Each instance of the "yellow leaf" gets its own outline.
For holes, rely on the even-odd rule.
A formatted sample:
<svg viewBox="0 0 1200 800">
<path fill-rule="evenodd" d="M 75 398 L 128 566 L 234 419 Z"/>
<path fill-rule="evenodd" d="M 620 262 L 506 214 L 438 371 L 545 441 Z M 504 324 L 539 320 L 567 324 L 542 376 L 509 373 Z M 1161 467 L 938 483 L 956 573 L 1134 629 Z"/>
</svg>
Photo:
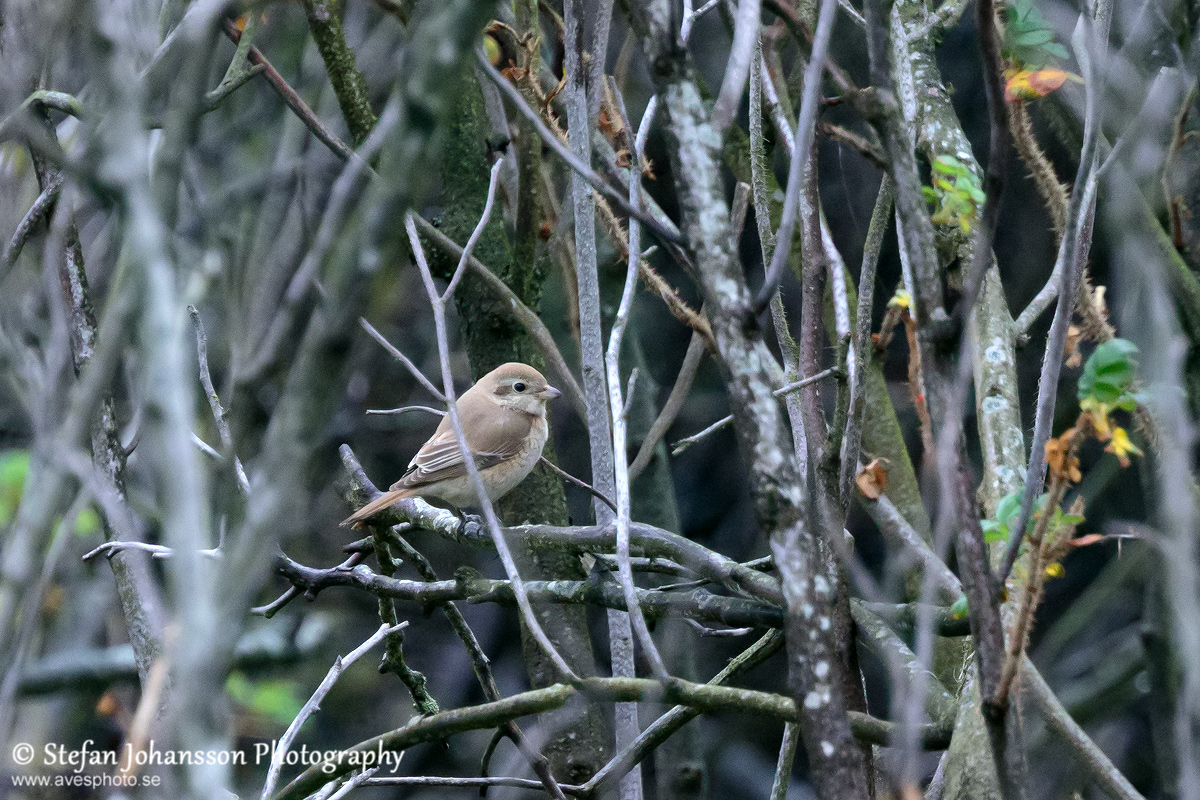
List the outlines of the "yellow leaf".
<svg viewBox="0 0 1200 800">
<path fill-rule="evenodd" d="M 483 40 L 485 54 L 489 61 L 494 66 L 499 66 L 502 55 L 502 49 L 500 44 L 495 37 L 488 35 L 484 35 Z"/>
<path fill-rule="evenodd" d="M 1130 463 L 1129 454 L 1140 456 L 1144 453 L 1135 445 L 1130 440 L 1127 432 L 1123 427 L 1115 426 L 1112 431 L 1112 439 L 1104 451 L 1115 454 L 1122 467 L 1128 467 Z"/>
<path fill-rule="evenodd" d="M 1081 410 L 1087 413 L 1089 417 L 1096 436 L 1099 441 L 1108 441 L 1112 434 L 1112 430 L 1108 416 L 1109 412 L 1108 404 L 1098 401 L 1091 397 L 1087 397 L 1080 401 Z"/>
<path fill-rule="evenodd" d="M 910 309 L 912 306 L 912 296 L 910 292 L 903 290 L 898 290 L 888 303 L 888 307 L 893 307 L 905 309 Z"/>
<path fill-rule="evenodd" d="M 1051 562 L 1045 566 L 1045 573 L 1048 577 L 1055 578 L 1060 578 L 1066 573 L 1061 563 L 1057 562 Z"/>
</svg>

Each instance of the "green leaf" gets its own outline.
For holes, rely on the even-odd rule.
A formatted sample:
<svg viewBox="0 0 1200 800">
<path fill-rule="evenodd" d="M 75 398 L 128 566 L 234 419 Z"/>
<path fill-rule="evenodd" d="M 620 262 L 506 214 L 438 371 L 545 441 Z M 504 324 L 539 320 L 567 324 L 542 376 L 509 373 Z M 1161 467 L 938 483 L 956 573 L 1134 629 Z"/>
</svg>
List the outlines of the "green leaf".
<svg viewBox="0 0 1200 800">
<path fill-rule="evenodd" d="M 954 619 L 962 619 L 967 617 L 969 612 L 968 601 L 965 595 L 960 595 L 950 608 L 950 613 Z"/>
<path fill-rule="evenodd" d="M 88 535 L 99 530 L 101 521 L 97 512 L 92 507 L 86 507 L 81 511 L 76 520 L 75 531 L 76 535 Z"/>
<path fill-rule="evenodd" d="M 8 450 L 0 456 L 0 489 L 6 490 L 15 486 L 19 491 L 23 486 L 25 477 L 29 469 L 30 457 L 29 450 Z"/>
<path fill-rule="evenodd" d="M 1019 491 L 1008 494 L 998 502 L 995 516 L 998 521 L 1006 525 L 1018 515 L 1023 495 L 1023 491 Z"/>
<path fill-rule="evenodd" d="M 0 525 L 7 525 L 12 519 L 19 504 L 30 462 L 30 455 L 27 449 L 5 451 L 0 456 Z"/>
<path fill-rule="evenodd" d="M 1064 46 L 1056 42 L 1051 42 L 1042 46 L 1042 50 L 1047 52 L 1056 58 L 1064 60 L 1068 58 L 1068 53 Z"/>
<path fill-rule="evenodd" d="M 290 681 L 276 680 L 250 681 L 242 672 L 232 672 L 226 682 L 226 691 L 233 700 L 250 711 L 285 726 L 294 719 L 303 706 L 303 701 L 296 692 L 294 683 Z"/>
<path fill-rule="evenodd" d="M 981 525 L 984 535 L 984 543 L 991 544 L 1008 541 L 1009 534 L 1008 525 L 990 520 L 982 520 Z"/>
<path fill-rule="evenodd" d="M 1136 361 L 1133 357 L 1138 351 L 1137 346 L 1127 340 L 1116 338 L 1098 345 L 1086 362 L 1079 380 L 1078 393 L 1079 400 L 1090 396 L 1103 403 L 1112 404 L 1122 400 L 1134 378 Z"/>
<path fill-rule="evenodd" d="M 932 166 L 935 171 L 952 176 L 963 178 L 968 178 L 972 177 L 972 173 L 969 168 L 955 157 L 947 154 L 937 156 Z"/>
<path fill-rule="evenodd" d="M 1020 46 L 1031 47 L 1044 45 L 1053 41 L 1054 36 L 1052 31 L 1044 29 L 1032 29 L 1019 33 L 1015 38 L 1014 43 Z"/>
</svg>

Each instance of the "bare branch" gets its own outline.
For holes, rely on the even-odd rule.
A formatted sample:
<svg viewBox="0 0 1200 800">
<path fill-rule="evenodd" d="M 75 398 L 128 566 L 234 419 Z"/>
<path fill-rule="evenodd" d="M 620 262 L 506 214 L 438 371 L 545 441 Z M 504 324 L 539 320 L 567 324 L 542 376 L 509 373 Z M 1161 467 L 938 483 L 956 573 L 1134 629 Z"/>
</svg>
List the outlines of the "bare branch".
<svg viewBox="0 0 1200 800">
<path fill-rule="evenodd" d="M 189 305 L 187 309 L 192 320 L 196 338 L 200 380 L 213 416 L 221 441 L 223 450 L 232 458 L 238 487 L 244 495 L 249 495 L 250 484 L 242 462 L 235 452 L 230 427 L 225 417 L 226 413 L 213 384 L 209 368 L 207 354 L 207 339 L 199 312 L 194 305 Z"/>
<path fill-rule="evenodd" d="M 672 454 L 677 455 L 701 439 L 734 422 L 734 416 L 730 415 L 720 419 L 698 433 L 677 441 L 672 446 Z M 786 384 L 773 392 L 775 396 L 779 397 L 798 390 L 825 379 L 840 374 L 840 370 L 836 367 L 830 367 L 806 378 Z"/>
<path fill-rule="evenodd" d="M 30 208 L 22 218 L 8 244 L 0 260 L 0 277 L 14 265 L 28 239 L 38 224 L 54 206 L 62 189 L 63 181 L 61 173 L 55 172 Z"/>
<path fill-rule="evenodd" d="M 612 502 L 612 500 L 581 479 L 577 478 L 561 468 L 543 456 L 539 461 L 549 468 L 565 480 L 574 485 L 585 490 L 595 498 L 601 501 L 615 513 L 617 512 L 617 505 Z"/>
<path fill-rule="evenodd" d="M 263 800 L 267 800 L 274 792 L 288 752 L 304 722 L 318 710 L 322 702 L 340 676 L 348 667 L 380 643 L 390 634 L 407 627 L 408 621 L 393 626 L 383 625 L 365 641 L 345 656 L 339 656 L 315 691 L 291 722 L 274 749 L 266 780 L 260 796 Z"/>
<path fill-rule="evenodd" d="M 631 508 L 630 478 L 627 457 L 627 427 L 625 402 L 622 398 L 619 361 L 622 341 L 632 308 L 640 261 L 640 226 L 636 219 L 630 218 L 628 230 L 628 268 L 621 298 L 612 326 L 604 358 L 611 424 L 614 471 L 613 487 L 616 495 L 616 523 L 618 574 L 626 600 L 632 627 L 650 664 L 652 673 L 660 680 L 667 680 L 669 676 L 665 665 L 654 644 L 638 601 L 629 560 L 629 531 Z M 647 107 L 651 113 L 644 114 L 638 129 L 632 158 L 635 165 L 640 163 L 649 126 L 653 118 L 653 104 Z M 640 206 L 640 170 L 630 169 L 629 201 L 635 208 Z M 621 114 L 625 121 L 625 129 L 629 131 L 628 118 L 623 101 L 618 100 Z M 632 397 L 635 372 L 631 374 L 629 393 Z"/>
<path fill-rule="evenodd" d="M 438 416 L 444 416 L 446 412 L 432 407 L 417 405 L 412 405 L 388 409 L 367 409 L 364 414 L 371 415 L 400 415 L 412 412 L 420 412 L 432 414 Z"/>
<path fill-rule="evenodd" d="M 891 178 L 885 174 L 882 180 L 878 198 L 869 223 L 858 287 L 854 340 L 854 351 L 857 357 L 857 368 L 851 380 L 849 408 L 842 443 L 839 483 L 839 491 L 843 508 L 848 507 L 851 491 L 851 484 L 858 469 L 865 404 L 866 378 L 874 350 L 871 339 L 875 279 L 883 240 L 890 220 L 893 201 Z"/>
<path fill-rule="evenodd" d="M 443 303 L 453 296 L 454 292 L 466 269 L 473 250 L 478 240 L 489 222 L 496 196 L 500 173 L 503 166 L 503 159 L 497 159 L 491 169 L 485 205 L 479 221 L 464 247 L 453 275 L 441 297 Z"/>
<path fill-rule="evenodd" d="M 674 422 L 686 401 L 696 374 L 705 353 L 704 341 L 698 333 L 693 333 L 682 364 L 672 389 L 659 414 L 650 427 L 629 470 L 629 481 L 636 480 L 653 458 L 656 447 Z"/>
<path fill-rule="evenodd" d="M 386 350 L 405 367 L 408 372 L 428 391 L 439 400 L 445 402 L 445 396 L 415 365 L 405 354 L 393 345 L 364 318 L 360 318 L 359 322 L 361 327 Z"/>
<path fill-rule="evenodd" d="M 746 85 L 759 34 L 761 11 L 761 0 L 739 0 L 734 23 L 734 37 L 727 63 L 724 79 L 713 108 L 711 124 L 717 135 L 723 137 L 737 114 Z"/>
<path fill-rule="evenodd" d="M 765 309 L 775 291 L 790 257 L 792 240 L 802 198 L 805 196 L 807 183 L 810 179 L 808 154 L 813 140 L 822 78 L 836 11 L 836 0 L 822 0 L 811 57 L 805 69 L 803 93 L 796 128 L 797 143 L 793 154 L 780 226 L 776 234 L 776 245 L 761 288 L 756 296 L 755 309 Z"/>
</svg>

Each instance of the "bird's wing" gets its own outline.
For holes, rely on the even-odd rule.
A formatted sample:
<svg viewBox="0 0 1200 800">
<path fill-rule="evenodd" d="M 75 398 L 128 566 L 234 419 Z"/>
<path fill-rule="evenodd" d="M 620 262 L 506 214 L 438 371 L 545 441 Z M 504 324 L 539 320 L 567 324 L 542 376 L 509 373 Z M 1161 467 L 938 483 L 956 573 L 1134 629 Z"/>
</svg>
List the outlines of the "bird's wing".
<svg viewBox="0 0 1200 800">
<path fill-rule="evenodd" d="M 533 420 L 529 415 L 489 404 L 485 406 L 473 405 L 465 409 L 460 401 L 459 408 L 463 430 L 477 469 L 482 470 L 519 455 L 526 445 Z M 448 417 L 445 417 L 435 433 L 417 452 L 403 476 L 393 485 L 392 489 L 414 488 L 465 475 L 466 469 L 458 442 Z"/>
</svg>

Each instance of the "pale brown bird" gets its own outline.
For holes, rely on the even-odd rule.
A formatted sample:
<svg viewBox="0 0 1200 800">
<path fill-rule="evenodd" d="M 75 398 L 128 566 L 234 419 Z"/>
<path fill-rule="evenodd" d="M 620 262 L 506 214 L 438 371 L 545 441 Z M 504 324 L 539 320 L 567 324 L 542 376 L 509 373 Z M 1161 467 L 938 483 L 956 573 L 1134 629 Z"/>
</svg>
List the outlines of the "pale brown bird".
<svg viewBox="0 0 1200 800">
<path fill-rule="evenodd" d="M 515 488 L 530 472 L 539 460 L 548 435 L 546 403 L 561 394 L 534 368 L 522 363 L 511 362 L 501 365 L 483 377 L 457 400 L 456 406 L 467 446 L 472 455 L 489 499 L 495 501 Z M 386 493 L 364 506 L 343 522 L 343 526 L 356 526 L 379 511 L 409 497 L 436 498 L 458 507 L 479 505 L 449 415 L 445 415 L 431 438 L 419 449 L 404 474 Z"/>
</svg>

